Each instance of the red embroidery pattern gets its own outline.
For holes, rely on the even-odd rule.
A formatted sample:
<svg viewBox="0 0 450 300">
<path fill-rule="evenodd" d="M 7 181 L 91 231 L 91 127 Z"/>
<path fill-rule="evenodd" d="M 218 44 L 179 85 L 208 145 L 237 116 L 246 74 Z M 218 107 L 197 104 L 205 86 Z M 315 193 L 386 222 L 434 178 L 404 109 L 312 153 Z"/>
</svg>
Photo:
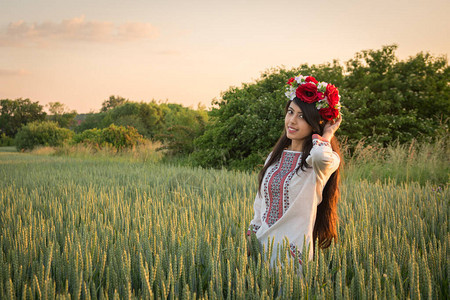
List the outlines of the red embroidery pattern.
<svg viewBox="0 0 450 300">
<path fill-rule="evenodd" d="M 323 141 L 319 139 L 313 139 L 313 146 L 326 146 L 331 147 L 330 143 L 326 141 Z"/>
<path fill-rule="evenodd" d="M 302 254 L 300 250 L 298 250 L 296 245 L 292 243 L 290 243 L 290 252 L 293 258 L 294 256 L 295 258 L 296 254 L 299 260 L 300 265 L 302 265 L 302 259 L 301 261 Z"/>
<path fill-rule="evenodd" d="M 257 231 L 259 230 L 260 226 L 255 224 L 250 224 L 249 229 L 248 227 L 247 235 L 250 235 L 251 233 L 252 232 L 256 234 Z"/>
<path fill-rule="evenodd" d="M 289 184 L 300 162 L 301 153 L 297 152 L 284 151 L 280 160 L 273 167 L 269 168 L 267 174 L 264 179 L 263 183 L 265 203 L 267 208 L 263 215 L 263 219 L 270 227 L 282 217 L 289 207 L 290 202 L 289 199 Z"/>
</svg>

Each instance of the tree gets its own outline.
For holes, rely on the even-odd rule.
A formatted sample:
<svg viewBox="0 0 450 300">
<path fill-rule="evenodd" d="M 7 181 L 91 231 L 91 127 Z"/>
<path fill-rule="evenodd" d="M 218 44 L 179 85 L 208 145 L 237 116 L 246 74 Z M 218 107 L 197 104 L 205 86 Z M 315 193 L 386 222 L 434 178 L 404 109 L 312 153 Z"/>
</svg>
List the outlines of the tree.
<svg viewBox="0 0 450 300">
<path fill-rule="evenodd" d="M 60 127 L 64 128 L 68 128 L 73 125 L 73 122 L 77 114 L 78 113 L 74 110 L 70 111 L 63 103 L 57 102 L 50 102 L 47 106 L 51 114 L 47 118 L 52 121 L 57 122 Z"/>
<path fill-rule="evenodd" d="M 146 121 L 141 118 L 142 106 L 147 104 L 134 102 L 129 101 L 112 109 L 107 112 L 111 119 L 111 123 L 120 126 L 130 126 L 134 128 L 142 135 L 147 137 L 151 137 L 151 129 L 147 125 Z"/>
<path fill-rule="evenodd" d="M 399 61 L 395 55 L 396 45 L 390 45 L 378 50 L 367 50 L 357 53 L 354 58 L 347 62 L 347 75 L 341 90 L 344 120 L 340 130 L 342 134 L 347 136 L 351 144 L 355 144 L 361 139 L 365 139 L 367 143 L 379 143 L 385 146 L 394 141 L 407 142 L 413 139 L 423 140 L 433 136 L 438 128 L 442 126 L 447 127 L 450 107 L 450 89 L 448 85 L 450 72 L 445 57 L 433 57 L 429 54 L 420 53 L 404 61 Z"/>
<path fill-rule="evenodd" d="M 30 122 L 37 121 L 41 121 L 45 120 L 46 114 L 43 110 L 43 106 L 36 102 L 32 102 L 28 99 L 19 98 L 15 100 L 5 99 L 0 100 L 0 133 L 10 137 L 14 137 L 20 128 L 24 125 Z"/>
<path fill-rule="evenodd" d="M 159 134 L 155 138 L 163 142 L 163 149 L 166 149 L 168 154 L 173 155 L 184 155 L 192 153 L 195 149 L 194 144 L 195 139 L 203 134 L 208 118 L 207 112 L 200 108 L 196 110 L 184 107 L 178 104 L 161 104 L 160 108 L 163 112 L 162 122 L 164 126 L 161 129 Z"/>
<path fill-rule="evenodd" d="M 164 117 L 163 115 L 163 111 L 159 105 L 158 105 L 153 101 L 149 103 L 141 103 L 139 110 L 139 118 L 144 124 L 147 129 L 148 133 L 148 137 L 153 138 L 162 128 L 163 121 Z"/>
<path fill-rule="evenodd" d="M 147 103 L 142 102 L 140 103 L 129 101 L 127 101 L 104 112 L 87 114 L 83 122 L 75 128 L 75 132 L 81 132 L 88 129 L 98 128 L 99 129 L 105 128 L 113 124 L 120 126 L 130 126 L 136 128 L 140 134 L 148 138 L 153 138 L 155 134 L 160 133 L 162 126 L 163 111 L 155 102 Z"/>
<path fill-rule="evenodd" d="M 119 96 L 112 96 L 114 95 L 110 96 L 108 100 L 105 100 L 102 104 L 101 112 L 105 112 L 111 109 L 113 109 L 119 106 L 128 102 L 128 101 L 129 100 Z"/>
<path fill-rule="evenodd" d="M 77 126 L 74 129 L 75 132 L 80 133 L 86 130 L 97 128 L 99 129 L 104 128 L 110 125 L 112 123 L 110 122 L 104 122 L 105 119 L 107 114 L 106 112 L 96 113 L 92 112 L 87 114 L 86 113 L 84 120 Z"/>
<path fill-rule="evenodd" d="M 51 115 L 62 115 L 64 112 L 65 114 L 66 107 L 63 103 L 57 102 L 49 102 L 49 104 L 47 104 L 47 106 Z"/>
</svg>

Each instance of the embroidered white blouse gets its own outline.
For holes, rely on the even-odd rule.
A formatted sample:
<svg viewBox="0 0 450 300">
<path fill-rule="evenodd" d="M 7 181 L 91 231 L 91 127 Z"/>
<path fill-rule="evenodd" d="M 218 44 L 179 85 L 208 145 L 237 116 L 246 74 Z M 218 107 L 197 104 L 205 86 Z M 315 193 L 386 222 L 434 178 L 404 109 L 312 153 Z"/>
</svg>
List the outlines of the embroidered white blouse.
<svg viewBox="0 0 450 300">
<path fill-rule="evenodd" d="M 277 253 L 277 244 L 283 245 L 285 237 L 289 240 L 290 252 L 293 257 L 296 251 L 301 259 L 304 239 L 309 247 L 308 257 L 311 261 L 313 254 L 313 232 L 316 216 L 317 207 L 322 200 L 322 191 L 332 173 L 336 171 L 340 163 L 339 155 L 333 151 L 329 142 L 317 135 L 313 135 L 313 146 L 306 161 L 311 168 L 300 169 L 296 172 L 300 165 L 302 152 L 284 150 L 280 159 L 267 169 L 261 185 L 261 191 L 256 196 L 254 204 L 254 217 L 250 224 L 248 235 L 253 231 L 267 253 L 269 238 L 274 240 L 270 265 L 274 266 Z"/>
</svg>

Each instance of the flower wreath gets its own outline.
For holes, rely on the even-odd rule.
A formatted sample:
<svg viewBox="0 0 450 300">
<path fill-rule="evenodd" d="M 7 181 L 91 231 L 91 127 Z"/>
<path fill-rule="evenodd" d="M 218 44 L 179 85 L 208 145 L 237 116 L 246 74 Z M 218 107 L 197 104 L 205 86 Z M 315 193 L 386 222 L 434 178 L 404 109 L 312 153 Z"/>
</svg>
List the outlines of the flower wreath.
<svg viewBox="0 0 450 300">
<path fill-rule="evenodd" d="M 339 116 L 341 107 L 340 102 L 339 90 L 334 85 L 324 82 L 318 82 L 314 77 L 298 75 L 298 76 L 290 78 L 287 83 L 285 95 L 292 101 L 296 97 L 302 101 L 308 103 L 316 103 L 316 107 L 324 120 L 331 120 L 335 119 Z"/>
</svg>

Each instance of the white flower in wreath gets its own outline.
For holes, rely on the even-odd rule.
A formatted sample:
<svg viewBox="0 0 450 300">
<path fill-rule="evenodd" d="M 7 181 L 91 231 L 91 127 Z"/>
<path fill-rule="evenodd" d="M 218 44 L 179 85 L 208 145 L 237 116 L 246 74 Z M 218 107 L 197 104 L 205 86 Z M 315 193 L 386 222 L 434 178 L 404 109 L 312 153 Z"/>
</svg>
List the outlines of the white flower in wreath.
<svg viewBox="0 0 450 300">
<path fill-rule="evenodd" d="M 327 108 L 329 106 L 328 103 L 326 96 L 324 99 L 320 100 L 316 103 L 316 108 L 319 110 L 323 108 Z"/>
<path fill-rule="evenodd" d="M 324 82 L 319 82 L 317 86 L 319 91 L 324 92 L 326 91 L 326 86 L 327 88 L 328 83 Z"/>
<path fill-rule="evenodd" d="M 302 75 L 298 75 L 300 76 L 297 76 L 294 78 L 298 84 L 302 84 L 306 81 L 305 80 L 306 77 Z"/>
</svg>

